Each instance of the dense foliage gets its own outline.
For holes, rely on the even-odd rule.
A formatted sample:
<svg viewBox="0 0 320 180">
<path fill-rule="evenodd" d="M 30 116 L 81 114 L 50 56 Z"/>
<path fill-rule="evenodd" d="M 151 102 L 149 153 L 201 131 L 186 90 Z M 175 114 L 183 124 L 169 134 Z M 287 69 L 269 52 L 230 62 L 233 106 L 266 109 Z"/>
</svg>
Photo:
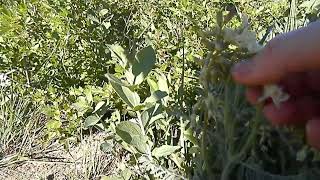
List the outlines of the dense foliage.
<svg viewBox="0 0 320 180">
<path fill-rule="evenodd" d="M 249 1 L 211 1 L 183 0 L 179 1 L 161 0 L 142 1 L 138 0 L 14 0 L 0 0 L 0 73 L 7 73 L 13 83 L 8 87 L 0 87 L 1 101 L 0 110 L 9 102 L 12 93 L 33 103 L 28 108 L 39 106 L 44 117 L 40 124 L 44 124 L 45 134 L 42 143 L 47 145 L 57 140 L 67 148 L 70 144 L 80 142 L 82 136 L 99 131 L 107 132 L 106 142 L 100 146 L 106 152 L 114 151 L 114 147 L 119 144 L 130 157 L 117 173 L 103 178 L 126 179 L 235 179 L 306 179 L 318 172 L 318 154 L 305 145 L 300 134 L 293 128 L 279 129 L 273 128 L 263 119 L 258 108 L 248 106 L 243 94 L 245 88 L 233 83 L 229 75 L 229 69 L 235 62 L 253 56 L 252 48 L 249 43 L 257 39 L 261 46 L 276 35 L 305 25 L 319 17 L 319 0 L 303 1 L 270 0 Z M 252 39 L 241 41 L 235 37 L 243 32 L 247 32 Z M 0 128 L 5 129 L 5 112 L 0 111 Z M 8 152 L 3 149 L 1 153 L 4 157 Z M 232 37 L 225 32 L 233 32 Z M 7 135 L 0 131 L 1 137 Z"/>
</svg>

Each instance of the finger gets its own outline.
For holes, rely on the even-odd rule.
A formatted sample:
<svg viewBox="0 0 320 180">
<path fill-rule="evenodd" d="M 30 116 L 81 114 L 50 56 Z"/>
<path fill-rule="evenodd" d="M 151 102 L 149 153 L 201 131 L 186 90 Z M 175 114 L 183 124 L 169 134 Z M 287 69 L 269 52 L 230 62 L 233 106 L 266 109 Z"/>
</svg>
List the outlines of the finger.
<svg viewBox="0 0 320 180">
<path fill-rule="evenodd" d="M 288 93 L 290 96 L 291 97 L 302 97 L 309 94 L 310 93 L 310 89 L 308 87 L 307 79 L 306 74 L 308 73 L 290 73 L 286 78 L 279 83 L 279 85 L 283 88 L 284 92 Z"/>
<path fill-rule="evenodd" d="M 316 22 L 308 26 L 279 36 L 270 41 L 262 51 L 255 56 L 252 60 L 237 64 L 233 69 L 232 72 L 234 79 L 240 83 L 250 85 L 260 85 L 279 82 L 279 80 L 286 76 L 287 73 L 294 72 L 302 72 L 307 70 L 318 69 L 320 68 L 320 22 Z"/>
<path fill-rule="evenodd" d="M 306 81 L 308 88 L 314 92 L 320 92 L 320 71 L 310 71 L 312 72 L 308 72 L 306 75 L 305 81 Z"/>
<path fill-rule="evenodd" d="M 298 125 L 303 124 L 308 120 L 303 118 L 303 115 L 299 110 L 294 102 L 286 102 L 282 104 L 281 104 L 280 108 L 278 108 L 273 104 L 268 104 L 264 107 L 263 111 L 267 119 L 270 120 L 273 125 L 277 126 L 294 125 Z"/>
<path fill-rule="evenodd" d="M 309 121 L 308 122 L 306 126 L 306 134 L 308 143 L 315 148 L 320 150 L 320 119 L 318 118 L 314 119 Z"/>
<path fill-rule="evenodd" d="M 302 97 L 298 99 L 291 99 L 290 101 L 282 103 L 280 107 L 281 108 L 278 108 L 272 104 L 269 104 L 264 107 L 264 112 L 266 116 L 272 123 L 272 124 L 281 126 L 284 125 L 302 125 L 306 123 L 307 121 L 313 117 L 316 117 L 320 115 L 320 100 L 312 97 Z"/>
<path fill-rule="evenodd" d="M 250 104 L 255 105 L 258 103 L 259 96 L 260 98 L 262 94 L 262 88 L 260 87 L 251 87 L 247 89 L 246 93 L 246 97 Z"/>
</svg>

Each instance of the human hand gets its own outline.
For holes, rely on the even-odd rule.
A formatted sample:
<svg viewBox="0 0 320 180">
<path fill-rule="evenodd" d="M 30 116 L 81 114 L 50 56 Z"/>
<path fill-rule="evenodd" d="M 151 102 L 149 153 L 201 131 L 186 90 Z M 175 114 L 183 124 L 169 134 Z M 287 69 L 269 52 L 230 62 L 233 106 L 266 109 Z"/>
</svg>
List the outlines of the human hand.
<svg viewBox="0 0 320 180">
<path fill-rule="evenodd" d="M 309 144 L 320 150 L 320 22 L 315 22 L 306 27 L 279 36 L 270 41 L 262 51 L 255 56 L 252 60 L 237 64 L 232 71 L 233 78 L 240 83 L 248 86 L 247 97 L 250 103 L 255 104 L 258 102 L 258 98 L 262 95 L 262 86 L 269 84 L 278 84 L 286 92 L 290 95 L 290 99 L 282 103 L 279 108 L 270 102 L 265 103 L 263 111 L 266 117 L 275 125 L 305 125 L 307 138 Z"/>
</svg>

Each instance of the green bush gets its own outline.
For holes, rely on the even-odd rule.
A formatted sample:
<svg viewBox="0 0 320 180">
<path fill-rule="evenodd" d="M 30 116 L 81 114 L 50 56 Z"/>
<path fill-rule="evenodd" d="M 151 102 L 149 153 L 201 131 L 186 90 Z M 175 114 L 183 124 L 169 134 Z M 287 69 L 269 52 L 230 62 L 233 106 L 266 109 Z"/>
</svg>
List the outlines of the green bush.
<svg viewBox="0 0 320 180">
<path fill-rule="evenodd" d="M 100 0 L 79 1 L 45 0 L 11 1 L 7 0 L 0 5 L 0 72 L 16 71 L 11 78 L 16 83 L 15 92 L 30 95 L 9 102 L 16 102 L 1 109 L 2 113 L 9 111 L 25 118 L 29 116 L 29 103 L 41 106 L 41 111 L 45 116 L 45 136 L 43 143 L 58 141 L 68 149 L 69 144 L 80 142 L 83 135 L 101 131 L 107 132 L 106 142 L 100 146 L 105 151 L 112 151 L 114 144 L 120 144 L 129 155 L 128 161 L 115 175 L 103 178 L 128 179 L 257 179 L 304 179 L 316 169 L 317 153 L 304 146 L 301 136 L 293 137 L 288 135 L 293 129 L 276 129 L 269 126 L 256 108 L 249 106 L 244 97 L 244 88 L 232 82 L 229 73 L 230 67 L 239 60 L 251 57 L 254 50 L 263 45 L 275 35 L 303 26 L 319 17 L 319 3 L 315 1 L 233 1 L 207 1 L 185 0 L 178 1 Z M 2 128 L 19 137 L 23 136 L 23 128 L 28 122 L 5 124 L 1 123 Z M 236 39 L 243 32 L 247 33 L 250 42 Z M 243 27 L 246 22 L 243 15 L 247 13 L 249 29 Z M 249 44 L 258 40 L 260 44 Z M 15 118 L 10 122 L 15 122 L 20 119 Z M 11 137 L 0 134 L 7 139 Z"/>
</svg>

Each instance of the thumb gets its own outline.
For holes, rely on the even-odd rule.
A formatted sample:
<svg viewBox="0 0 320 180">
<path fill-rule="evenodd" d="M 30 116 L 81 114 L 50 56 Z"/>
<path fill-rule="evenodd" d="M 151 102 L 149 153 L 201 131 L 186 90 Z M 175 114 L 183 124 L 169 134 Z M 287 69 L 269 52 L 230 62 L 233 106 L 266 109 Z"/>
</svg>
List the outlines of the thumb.
<svg viewBox="0 0 320 180">
<path fill-rule="evenodd" d="M 315 119 L 308 122 L 306 127 L 307 139 L 309 144 L 315 148 L 319 150 L 320 150 L 320 118 L 316 119 Z"/>
<path fill-rule="evenodd" d="M 237 82 L 248 85 L 262 85 L 270 83 L 276 83 L 288 73 L 299 72 L 316 69 L 320 69 L 320 22 L 315 22 L 308 26 L 279 36 L 270 41 L 262 51 L 255 56 L 252 60 L 237 64 L 233 69 L 232 73 L 233 77 Z"/>
</svg>

